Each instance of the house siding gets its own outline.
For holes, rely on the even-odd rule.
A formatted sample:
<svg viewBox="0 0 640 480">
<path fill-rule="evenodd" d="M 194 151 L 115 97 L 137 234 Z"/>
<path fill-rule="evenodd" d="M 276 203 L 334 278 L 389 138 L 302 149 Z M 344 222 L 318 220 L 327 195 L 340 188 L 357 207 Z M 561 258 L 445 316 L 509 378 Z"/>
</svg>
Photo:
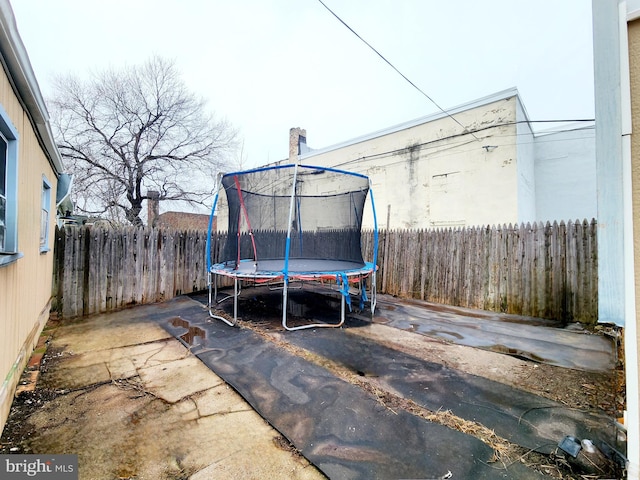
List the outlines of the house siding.
<svg viewBox="0 0 640 480">
<path fill-rule="evenodd" d="M 6 73 L 2 71 L 0 75 L 0 103 L 18 132 L 18 249 L 24 256 L 13 263 L 0 267 L 0 383 L 0 427 L 4 426 L 13 398 L 13 393 L 25 364 L 49 315 L 53 262 L 53 243 L 55 223 L 55 193 L 57 185 L 57 175 L 39 143 L 28 115 L 14 92 Z M 52 196 L 49 223 L 49 252 L 40 253 L 41 202 L 43 174 L 50 183 Z"/>
</svg>

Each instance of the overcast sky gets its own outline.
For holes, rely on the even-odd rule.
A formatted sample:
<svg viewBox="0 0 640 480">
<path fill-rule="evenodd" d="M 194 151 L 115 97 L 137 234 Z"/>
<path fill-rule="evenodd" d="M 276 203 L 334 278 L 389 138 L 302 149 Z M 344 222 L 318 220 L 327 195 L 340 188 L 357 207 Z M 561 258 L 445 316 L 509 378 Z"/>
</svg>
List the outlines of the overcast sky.
<svg viewBox="0 0 640 480">
<path fill-rule="evenodd" d="M 82 76 L 88 72 L 143 62 L 155 54 L 174 59 L 190 89 L 208 99 L 210 109 L 237 127 L 245 143 L 246 168 L 287 158 L 289 128 L 306 127 L 309 147 L 321 148 L 439 111 L 437 107 L 418 92 L 325 9 L 318 0 L 11 0 L 18 27 L 45 99 L 51 94 L 50 81 L 55 74 L 75 73 Z M 324 0 L 325 4 L 443 108 L 447 109 L 516 86 L 531 120 L 594 119 L 592 50 L 591 0 L 454 0 Z"/>
</svg>

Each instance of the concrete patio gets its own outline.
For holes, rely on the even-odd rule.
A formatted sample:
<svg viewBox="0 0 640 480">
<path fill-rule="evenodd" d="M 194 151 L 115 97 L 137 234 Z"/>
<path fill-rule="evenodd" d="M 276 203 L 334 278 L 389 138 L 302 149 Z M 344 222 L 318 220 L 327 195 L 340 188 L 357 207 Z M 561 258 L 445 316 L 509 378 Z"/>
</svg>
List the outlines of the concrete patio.
<svg viewBox="0 0 640 480">
<path fill-rule="evenodd" d="M 611 413 L 596 407 L 605 397 L 590 397 L 594 388 L 606 397 L 616 357 L 611 339 L 546 322 L 471 311 L 431 309 L 427 305 L 407 304 L 383 297 L 375 318 L 351 314 L 344 328 L 284 332 L 278 325 L 277 296 L 243 291 L 245 315 L 239 329 L 209 318 L 205 296 L 181 297 L 162 304 L 149 305 L 73 321 L 52 322 L 45 334 L 49 344 L 34 391 L 17 395 L 10 421 L 2 437 L 2 453 L 78 453 L 81 478 L 340 478 L 541 478 L 559 471 L 553 460 L 559 442 L 568 434 L 623 448 Z M 547 376 L 563 382 L 557 391 L 576 389 L 574 399 L 554 397 L 548 384 L 539 386 Z M 467 346 L 488 337 L 513 355 L 500 354 L 488 345 Z M 457 332 L 458 345 L 442 338 L 442 331 Z M 548 363 L 527 361 L 523 351 L 548 359 Z M 509 336 L 519 341 L 518 347 L 509 347 Z M 549 352 L 542 354 L 536 344 L 544 344 Z M 575 364 L 558 366 L 564 358 Z M 526 335 L 518 336 L 518 321 Z M 495 330 L 502 323 L 506 331 Z"/>
<path fill-rule="evenodd" d="M 2 453 L 66 453 L 79 455 L 79 479 L 134 479 L 288 478 L 306 480 L 325 478 L 231 388 L 168 332 L 147 319 L 150 312 L 164 311 L 164 304 L 130 309 L 62 324 L 51 322 L 43 336 L 50 344 L 41 364 L 39 377 L 26 375 L 2 438 Z"/>
</svg>

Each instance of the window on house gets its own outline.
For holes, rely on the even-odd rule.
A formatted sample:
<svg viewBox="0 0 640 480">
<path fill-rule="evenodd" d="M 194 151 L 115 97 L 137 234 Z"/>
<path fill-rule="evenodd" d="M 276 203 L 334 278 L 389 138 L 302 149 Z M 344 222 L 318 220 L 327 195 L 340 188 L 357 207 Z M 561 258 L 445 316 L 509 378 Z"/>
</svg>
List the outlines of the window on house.
<svg viewBox="0 0 640 480">
<path fill-rule="evenodd" d="M 50 220 L 51 198 L 51 184 L 43 175 L 41 206 L 41 217 L 40 240 L 40 252 L 45 252 L 49 251 L 49 232 Z"/>
<path fill-rule="evenodd" d="M 7 114 L 0 104 L 0 266 L 13 262 L 22 256 L 18 249 L 17 216 L 17 190 L 18 152 L 17 131 L 10 122 Z"/>
<path fill-rule="evenodd" d="M 0 252 L 5 251 L 6 221 L 6 206 L 7 202 L 6 193 L 6 181 L 7 159 L 7 142 L 1 134 L 0 137 Z"/>
</svg>

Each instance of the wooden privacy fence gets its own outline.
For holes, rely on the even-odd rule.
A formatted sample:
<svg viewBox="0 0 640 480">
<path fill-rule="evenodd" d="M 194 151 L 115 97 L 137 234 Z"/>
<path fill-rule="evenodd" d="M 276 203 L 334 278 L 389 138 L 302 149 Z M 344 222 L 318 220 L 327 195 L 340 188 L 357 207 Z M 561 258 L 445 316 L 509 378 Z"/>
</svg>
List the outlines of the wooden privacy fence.
<svg viewBox="0 0 640 480">
<path fill-rule="evenodd" d="M 383 231 L 379 233 L 378 264 L 378 291 L 404 298 L 413 298 L 438 303 L 532 316 L 590 323 L 597 322 L 597 224 L 585 221 L 473 228 Z M 57 309 L 66 317 L 104 312 L 135 304 L 158 302 L 182 294 L 206 289 L 206 232 L 124 228 L 67 227 L 56 230 L 54 289 Z M 374 234 L 366 230 L 361 237 L 364 259 L 371 259 Z M 214 260 L 225 241 L 225 233 L 212 238 Z"/>
<path fill-rule="evenodd" d="M 78 227 L 69 226 L 56 229 L 54 275 L 54 307 L 65 316 L 79 316 L 109 311 L 136 304 L 152 303 L 170 299 L 177 295 L 205 289 L 207 285 L 205 257 L 206 247 L 206 232 L 194 231 L 179 231 L 132 227 L 110 228 L 91 226 Z"/>
<path fill-rule="evenodd" d="M 522 315 L 591 323 L 597 323 L 598 297 L 597 250 L 597 222 L 573 222 L 526 224 L 511 226 L 381 232 L 379 243 L 380 253 L 378 263 L 380 267 L 379 291 L 405 298 L 414 298 L 432 302 Z"/>
</svg>

